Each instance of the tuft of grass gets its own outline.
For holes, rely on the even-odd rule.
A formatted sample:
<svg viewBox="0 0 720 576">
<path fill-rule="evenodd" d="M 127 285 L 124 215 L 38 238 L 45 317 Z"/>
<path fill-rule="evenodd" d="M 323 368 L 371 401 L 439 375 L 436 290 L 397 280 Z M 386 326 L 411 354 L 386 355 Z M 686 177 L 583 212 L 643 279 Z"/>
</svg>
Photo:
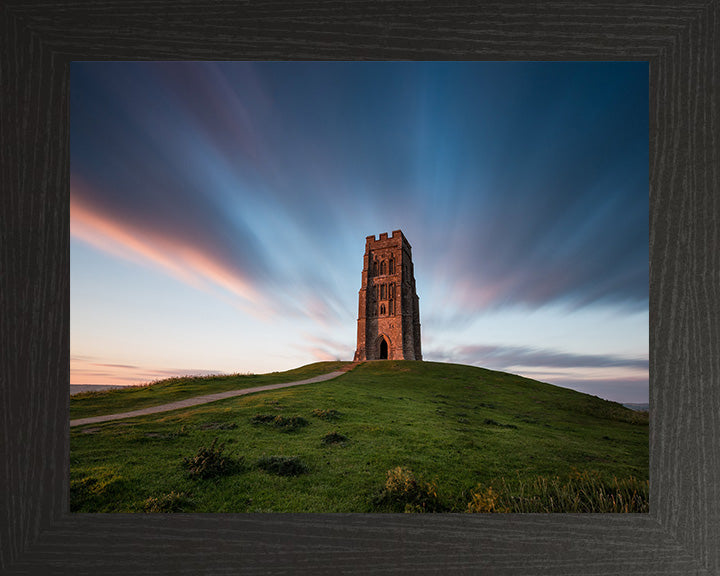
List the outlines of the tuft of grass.
<svg viewBox="0 0 720 576">
<path fill-rule="evenodd" d="M 468 506 L 468 512 L 483 512 L 487 513 L 500 512 L 506 512 L 510 511 L 499 503 L 501 495 L 490 486 L 484 488 L 480 486 L 478 487 L 478 491 L 472 494 L 472 498 Z"/>
<path fill-rule="evenodd" d="M 218 438 L 215 438 L 209 447 L 201 447 L 194 456 L 184 458 L 182 462 L 182 467 L 186 469 L 189 477 L 194 478 L 206 479 L 234 473 L 241 471 L 243 467 L 243 459 L 234 459 L 231 457 L 223 454 L 224 444 L 217 445 Z"/>
<path fill-rule="evenodd" d="M 307 426 L 309 423 L 306 419 L 300 416 L 290 416 L 288 417 L 280 415 L 271 415 L 257 414 L 251 418 L 251 422 L 256 425 L 261 424 L 268 424 L 285 432 L 291 432 Z"/>
<path fill-rule="evenodd" d="M 316 417 L 329 421 L 335 421 L 339 419 L 342 414 L 336 410 L 332 409 L 313 409 L 311 414 Z"/>
<path fill-rule="evenodd" d="M 423 481 L 417 478 L 412 470 L 398 466 L 387 471 L 385 487 L 375 499 L 374 504 L 378 506 L 388 508 L 394 512 L 440 512 L 445 509 L 441 504 L 438 495 L 436 483 Z"/>
<path fill-rule="evenodd" d="M 503 424 L 496 421 L 492 419 L 486 419 L 482 422 L 486 425 L 498 427 L 517 429 L 517 426 L 513 424 Z"/>
<path fill-rule="evenodd" d="M 337 444 L 344 445 L 348 441 L 348 437 L 335 431 L 325 434 L 321 440 L 322 444 L 329 445 Z"/>
<path fill-rule="evenodd" d="M 263 456 L 258 459 L 257 466 L 267 472 L 280 476 L 296 476 L 307 473 L 309 470 L 308 466 L 297 456 Z"/>
<path fill-rule="evenodd" d="M 615 476 L 610 480 L 604 480 L 597 471 L 574 471 L 568 478 L 538 476 L 530 481 L 519 477 L 514 482 L 509 482 L 503 478 L 496 486 L 479 486 L 468 505 L 468 512 L 543 512 L 645 513 L 649 511 L 649 482 L 630 477 L 619 479 Z"/>
<path fill-rule="evenodd" d="M 107 512 L 115 510 L 114 505 L 124 499 L 128 488 L 126 480 L 113 474 L 105 473 L 98 476 L 87 476 L 70 482 L 70 506 L 72 511 L 90 511 Z"/>
<path fill-rule="evenodd" d="M 262 424 L 267 424 L 272 423 L 276 416 L 269 414 L 255 414 L 251 419 L 251 423 L 255 425 Z"/>
<path fill-rule="evenodd" d="M 192 503 L 192 501 L 186 493 L 181 493 L 173 491 L 158 497 L 149 497 L 144 501 L 143 506 L 144 512 L 153 513 L 163 513 L 186 512 Z"/>
</svg>

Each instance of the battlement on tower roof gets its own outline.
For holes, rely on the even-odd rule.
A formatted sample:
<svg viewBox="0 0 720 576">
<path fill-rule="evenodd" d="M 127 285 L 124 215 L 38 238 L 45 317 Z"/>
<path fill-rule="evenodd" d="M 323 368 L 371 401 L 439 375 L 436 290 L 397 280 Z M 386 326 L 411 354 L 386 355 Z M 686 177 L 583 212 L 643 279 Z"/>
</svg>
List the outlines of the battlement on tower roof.
<svg viewBox="0 0 720 576">
<path fill-rule="evenodd" d="M 390 236 L 386 233 L 381 233 L 378 240 L 375 235 L 366 236 L 366 247 L 382 247 L 386 246 L 397 245 L 398 243 L 407 245 L 408 248 L 412 248 L 400 229 L 392 231 Z"/>
</svg>

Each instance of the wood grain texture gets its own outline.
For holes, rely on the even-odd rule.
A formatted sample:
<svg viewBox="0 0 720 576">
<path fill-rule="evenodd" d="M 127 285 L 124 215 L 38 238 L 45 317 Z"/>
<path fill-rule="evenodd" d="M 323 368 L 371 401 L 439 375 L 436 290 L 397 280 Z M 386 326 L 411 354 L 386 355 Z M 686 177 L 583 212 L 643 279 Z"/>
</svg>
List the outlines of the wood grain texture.
<svg viewBox="0 0 720 576">
<path fill-rule="evenodd" d="M 10 574 L 499 574 L 503 575 L 720 574 L 720 142 L 719 1 L 575 2 L 395 2 L 325 1 L 216 2 L 180 1 L 31 2 L 14 0 L 0 6 L 0 572 Z M 650 112 L 651 514 L 645 515 L 83 515 L 68 513 L 69 239 L 69 61 L 85 59 L 309 59 L 438 59 L 641 60 L 650 62 Z"/>
</svg>

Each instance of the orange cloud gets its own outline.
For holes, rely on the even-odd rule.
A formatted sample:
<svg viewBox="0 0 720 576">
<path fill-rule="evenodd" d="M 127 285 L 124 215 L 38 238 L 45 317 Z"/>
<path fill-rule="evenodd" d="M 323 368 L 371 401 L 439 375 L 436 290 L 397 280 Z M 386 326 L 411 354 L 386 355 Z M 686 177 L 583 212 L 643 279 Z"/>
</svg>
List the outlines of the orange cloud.
<svg viewBox="0 0 720 576">
<path fill-rule="evenodd" d="M 246 303 L 257 305 L 261 300 L 260 294 L 248 279 L 243 277 L 237 270 L 231 269 L 222 261 L 177 238 L 171 238 L 146 229 L 140 229 L 119 221 L 93 207 L 83 199 L 89 195 L 85 184 L 73 178 L 71 184 L 71 236 L 112 255 L 135 263 L 157 267 L 177 279 L 197 289 L 209 290 L 212 286 L 219 287 L 241 299 Z M 254 308 L 247 306 L 249 312 Z"/>
</svg>

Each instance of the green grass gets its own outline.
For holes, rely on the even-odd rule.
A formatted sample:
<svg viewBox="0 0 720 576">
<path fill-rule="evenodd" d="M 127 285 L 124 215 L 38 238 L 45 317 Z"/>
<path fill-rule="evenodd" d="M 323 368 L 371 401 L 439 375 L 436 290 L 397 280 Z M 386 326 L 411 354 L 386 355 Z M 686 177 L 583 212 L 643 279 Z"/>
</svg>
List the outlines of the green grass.
<svg viewBox="0 0 720 576">
<path fill-rule="evenodd" d="M 472 499 L 468 505 L 468 512 L 508 512 L 525 513 L 570 512 L 574 513 L 591 512 L 607 513 L 624 512 L 649 512 L 649 485 L 647 481 L 640 480 L 635 477 L 604 479 L 596 472 L 586 470 L 582 472 L 577 471 L 564 478 L 539 476 L 529 481 L 518 476 L 514 479 L 503 478 L 493 486 L 478 486 L 472 495 Z"/>
<path fill-rule="evenodd" d="M 71 429 L 71 511 L 139 512 L 163 508 L 194 512 L 377 512 L 430 510 L 464 512 L 490 489 L 503 493 L 497 508 L 508 508 L 513 498 L 532 493 L 534 500 L 519 503 L 515 509 L 540 510 L 543 502 L 563 492 L 564 504 L 547 509 L 572 511 L 573 491 L 591 491 L 598 486 L 611 496 L 614 482 L 633 482 L 647 500 L 648 460 L 648 416 L 612 402 L 513 375 L 469 366 L 428 362 L 386 361 L 365 363 L 335 380 L 223 400 L 190 409 Z M 182 464 L 217 439 L 229 457 L 246 463 L 234 473 L 205 479 L 189 477 Z M 305 419 L 307 425 L 288 430 L 252 421 L 258 415 Z M 401 468 L 414 490 L 398 496 L 388 489 L 388 472 Z M 305 472 L 296 476 L 276 475 L 260 464 L 270 462 L 301 462 Z M 112 410 L 96 397 L 98 413 L 132 410 L 112 399 Z M 336 363 L 298 368 L 305 379 L 309 370 L 322 367 L 318 374 L 336 369 Z M 322 440 L 336 434 L 345 438 L 341 443 Z M 571 482 L 584 474 L 595 483 Z M 218 377 L 215 386 L 224 385 Z"/>
<path fill-rule="evenodd" d="M 261 375 L 249 374 L 244 375 L 180 377 L 166 379 L 146 386 L 136 386 L 97 392 L 84 392 L 72 396 L 70 403 L 70 416 L 71 420 L 107 414 L 126 412 L 185 399 L 191 397 L 259 386 L 264 385 L 304 380 L 348 367 L 349 362 L 319 362 L 284 372 L 275 372 Z"/>
</svg>

